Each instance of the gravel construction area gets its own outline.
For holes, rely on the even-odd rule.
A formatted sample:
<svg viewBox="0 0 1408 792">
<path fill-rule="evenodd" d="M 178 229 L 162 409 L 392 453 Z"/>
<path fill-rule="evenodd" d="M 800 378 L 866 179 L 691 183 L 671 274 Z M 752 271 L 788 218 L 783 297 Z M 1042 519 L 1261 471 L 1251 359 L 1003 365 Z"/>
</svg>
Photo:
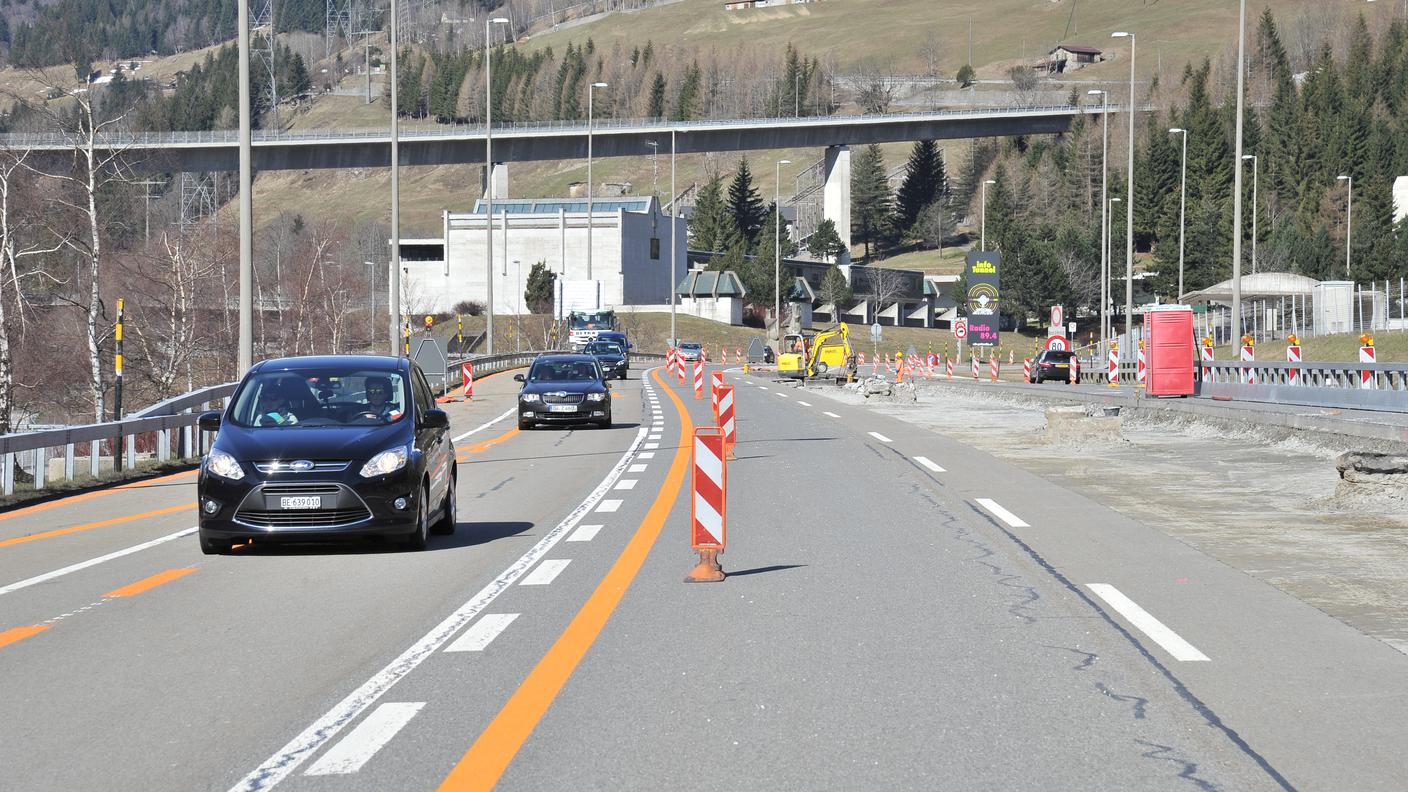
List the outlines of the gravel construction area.
<svg viewBox="0 0 1408 792">
<path fill-rule="evenodd" d="M 1047 437 L 1045 410 L 1052 405 L 1039 397 L 972 390 L 963 386 L 924 384 L 914 402 L 877 396 L 867 399 L 855 390 L 813 386 L 809 390 L 920 425 L 998 456 L 1156 528 L 1232 566 L 1265 581 L 1408 654 L 1408 483 L 1388 493 L 1364 494 L 1351 485 L 1342 486 L 1334 458 L 1344 450 L 1369 450 L 1374 444 L 1303 431 L 1148 411 L 1123 411 L 1120 440 L 1050 442 Z"/>
</svg>

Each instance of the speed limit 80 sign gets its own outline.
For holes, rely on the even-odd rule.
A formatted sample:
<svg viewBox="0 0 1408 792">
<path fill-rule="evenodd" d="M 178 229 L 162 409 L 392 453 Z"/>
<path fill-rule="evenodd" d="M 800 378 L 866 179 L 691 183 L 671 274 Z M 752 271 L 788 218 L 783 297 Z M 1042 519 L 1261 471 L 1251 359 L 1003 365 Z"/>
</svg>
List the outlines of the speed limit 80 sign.
<svg viewBox="0 0 1408 792">
<path fill-rule="evenodd" d="M 1045 349 L 1053 351 L 1067 351 L 1069 348 L 1069 343 L 1066 337 L 1059 335 L 1050 335 L 1046 341 Z"/>
<path fill-rule="evenodd" d="M 958 340 L 962 340 L 966 338 L 968 329 L 967 323 L 965 319 L 960 319 L 955 322 L 953 332 L 954 335 Z"/>
</svg>

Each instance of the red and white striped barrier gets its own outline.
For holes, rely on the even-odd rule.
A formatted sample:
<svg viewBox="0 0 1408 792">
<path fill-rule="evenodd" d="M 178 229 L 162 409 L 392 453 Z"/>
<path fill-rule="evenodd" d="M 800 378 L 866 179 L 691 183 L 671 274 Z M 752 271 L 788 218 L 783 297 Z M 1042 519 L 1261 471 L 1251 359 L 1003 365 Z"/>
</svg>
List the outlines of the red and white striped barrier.
<svg viewBox="0 0 1408 792">
<path fill-rule="evenodd" d="M 1242 362 L 1255 362 L 1255 353 L 1254 346 L 1247 344 L 1241 347 L 1241 354 L 1240 358 Z M 1246 384 L 1256 384 L 1255 369 L 1248 368 L 1243 370 L 1242 375 L 1242 381 Z"/>
<path fill-rule="evenodd" d="M 1372 364 L 1376 362 L 1376 358 L 1375 347 L 1370 345 L 1360 346 L 1359 358 L 1359 362 Z M 1360 385 L 1361 389 L 1374 389 L 1375 385 L 1374 376 L 1372 371 L 1364 368 L 1361 372 L 1361 380 Z"/>
<path fill-rule="evenodd" d="M 712 414 L 717 421 L 718 416 L 719 396 L 720 389 L 724 386 L 724 379 L 722 371 L 714 370 L 711 374 L 711 385 L 710 389 Z"/>
<path fill-rule="evenodd" d="M 1147 362 L 1145 350 L 1141 340 L 1137 353 L 1137 358 L 1136 379 L 1137 387 L 1146 387 L 1147 377 Z"/>
<path fill-rule="evenodd" d="M 700 553 L 699 563 L 684 580 L 688 582 L 721 582 L 725 576 L 717 560 L 717 554 L 726 548 L 726 505 L 727 471 L 724 434 L 716 427 L 702 427 L 695 430 L 692 447 L 691 506 L 691 547 Z"/>
<path fill-rule="evenodd" d="M 951 358 L 946 358 L 945 369 L 946 367 L 946 376 L 948 380 L 952 380 L 954 371 L 954 360 Z"/>
<path fill-rule="evenodd" d="M 1032 383 L 1032 358 L 1024 358 L 1023 363 L 1023 381 L 1027 383 Z"/>
<path fill-rule="evenodd" d="M 735 387 L 730 385 L 722 385 L 719 390 L 716 424 L 723 434 L 725 440 L 726 458 L 731 460 L 736 458 L 734 454 L 734 447 L 736 443 L 735 400 Z"/>
<path fill-rule="evenodd" d="M 999 382 L 999 373 L 1000 359 L 998 355 L 992 355 L 989 360 L 990 376 L 992 382 Z"/>
<path fill-rule="evenodd" d="M 744 362 L 744 354 L 742 348 L 735 348 L 735 358 L 740 362 Z"/>
<path fill-rule="evenodd" d="M 724 366 L 728 364 L 728 351 L 727 347 L 721 347 L 721 362 Z"/>
<path fill-rule="evenodd" d="M 886 373 L 894 373 L 894 367 L 892 363 L 892 359 L 890 353 L 886 353 L 884 358 Z"/>
<path fill-rule="evenodd" d="M 684 358 L 682 353 L 677 354 L 677 371 L 678 381 L 681 386 L 687 385 L 687 362 Z"/>
<path fill-rule="evenodd" d="M 1286 353 L 1287 359 L 1287 363 L 1293 364 L 1302 362 L 1302 351 L 1300 346 L 1292 344 L 1287 346 Z M 1299 369 L 1293 366 L 1289 369 L 1288 376 L 1288 383 L 1292 385 L 1300 385 L 1300 380 Z"/>
<path fill-rule="evenodd" d="M 862 366 L 866 365 L 866 356 L 862 351 L 857 354 L 857 362 L 858 366 Z"/>
<path fill-rule="evenodd" d="M 704 364 L 702 360 L 694 361 L 693 382 L 694 396 L 696 400 L 702 399 L 704 395 L 704 386 L 705 382 L 704 371 Z"/>
<path fill-rule="evenodd" d="M 1119 355 L 1118 346 L 1112 346 L 1109 351 L 1108 356 L 1108 385 L 1111 387 L 1118 387 L 1118 377 Z"/>
<path fill-rule="evenodd" d="M 975 352 L 971 357 L 972 365 L 972 376 L 975 382 L 979 381 L 980 377 L 980 371 L 979 362 Z"/>
<path fill-rule="evenodd" d="M 1079 365 L 1078 358 L 1073 357 L 1069 369 L 1069 380 L 1070 384 L 1074 385 L 1079 383 Z"/>
<path fill-rule="evenodd" d="M 462 391 L 462 398 L 467 401 L 472 400 L 474 381 L 473 366 L 472 362 L 463 362 L 461 365 L 461 370 L 463 386 Z"/>
<path fill-rule="evenodd" d="M 1205 364 L 1209 364 L 1214 362 L 1214 348 L 1208 345 L 1200 345 L 1201 355 L 1201 361 Z M 1209 365 L 1204 365 L 1203 370 L 1203 382 L 1209 382 L 1212 380 L 1212 369 Z"/>
</svg>

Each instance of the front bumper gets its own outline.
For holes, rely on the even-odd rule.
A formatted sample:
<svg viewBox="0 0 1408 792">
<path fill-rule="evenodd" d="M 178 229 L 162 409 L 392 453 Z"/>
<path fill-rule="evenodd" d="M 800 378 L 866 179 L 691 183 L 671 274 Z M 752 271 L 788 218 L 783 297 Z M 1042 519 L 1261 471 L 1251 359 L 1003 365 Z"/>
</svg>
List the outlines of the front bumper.
<svg viewBox="0 0 1408 792">
<path fill-rule="evenodd" d="M 207 537 L 226 539 L 256 538 L 264 540 L 297 541 L 316 538 L 409 535 L 416 530 L 416 515 L 421 493 L 414 465 L 409 465 L 391 475 L 370 479 L 300 478 L 297 473 L 257 479 L 248 473 L 241 481 L 231 481 L 202 471 L 198 479 L 198 523 L 201 533 Z M 318 497 L 321 503 L 317 509 L 294 509 L 281 507 L 283 497 Z M 212 502 L 217 506 L 213 513 L 207 513 L 206 504 Z M 395 501 L 404 499 L 404 508 L 396 508 Z"/>
<path fill-rule="evenodd" d="M 573 406 L 577 409 L 572 412 L 551 412 L 548 404 L 519 402 L 519 417 L 521 422 L 562 423 L 576 423 L 607 420 L 610 416 L 610 407 L 604 402 L 586 402 Z"/>
</svg>

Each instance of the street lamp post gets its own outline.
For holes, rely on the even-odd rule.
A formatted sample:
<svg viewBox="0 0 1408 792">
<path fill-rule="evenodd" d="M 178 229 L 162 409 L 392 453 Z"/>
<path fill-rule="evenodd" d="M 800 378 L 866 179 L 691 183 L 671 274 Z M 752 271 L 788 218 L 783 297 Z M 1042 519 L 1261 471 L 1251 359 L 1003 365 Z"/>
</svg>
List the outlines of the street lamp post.
<svg viewBox="0 0 1408 792">
<path fill-rule="evenodd" d="M 1120 31 L 1113 33 L 1112 37 L 1130 37 L 1130 66 L 1129 105 L 1127 109 L 1129 118 L 1128 133 L 1128 148 L 1126 202 L 1126 278 L 1125 301 L 1125 333 L 1132 336 L 1133 299 L 1132 294 L 1132 276 L 1134 249 L 1133 226 L 1134 166 L 1136 98 L 1135 87 L 1135 53 L 1136 38 L 1133 32 Z"/>
<path fill-rule="evenodd" d="M 249 67 L 250 40 L 248 0 L 241 0 L 237 3 L 238 23 L 238 60 L 239 76 L 238 92 L 239 126 L 238 134 L 239 198 L 239 285 L 238 375 L 242 376 L 253 364 L 253 287 L 252 172 L 252 124 Z"/>
<path fill-rule="evenodd" d="M 1253 194 L 1252 217 L 1252 250 L 1251 261 L 1253 274 L 1258 273 L 1257 246 L 1258 180 L 1258 156 L 1247 154 L 1242 156 L 1243 160 L 1251 160 L 1253 164 Z"/>
<path fill-rule="evenodd" d="M 406 353 L 401 336 L 401 278 L 399 196 L 399 116 L 398 93 L 398 18 L 397 0 L 391 0 L 390 9 L 389 45 L 391 50 L 391 57 L 389 78 L 391 106 L 390 137 L 391 258 L 388 288 L 389 294 L 389 320 L 391 355 L 401 355 Z"/>
<path fill-rule="evenodd" d="M 1100 298 L 1100 318 L 1101 348 L 1103 349 L 1108 339 L 1109 319 L 1108 313 L 1109 293 L 1108 226 L 1108 92 L 1104 90 L 1089 90 L 1088 95 L 1100 95 L 1102 99 L 1102 112 L 1101 116 L 1102 134 L 1101 206 L 1101 248 L 1100 277 L 1101 281 Z"/>
<path fill-rule="evenodd" d="M 593 107 L 593 97 L 595 88 L 604 88 L 608 84 L 604 82 L 596 82 L 589 85 L 589 97 L 587 163 L 587 253 L 586 257 L 587 269 L 587 280 L 593 280 L 592 265 L 593 196 L 594 189 L 592 178 L 592 137 L 594 108 Z"/>
<path fill-rule="evenodd" d="M 780 308 L 781 299 L 780 282 L 780 167 L 784 164 L 791 164 L 791 160 L 783 159 L 777 161 L 775 165 L 775 199 L 774 203 L 775 221 L 775 314 L 778 332 L 779 351 L 782 347 L 781 342 L 783 337 L 782 328 L 782 316 Z"/>
<path fill-rule="evenodd" d="M 1244 110 L 1245 44 L 1245 0 L 1239 2 L 1238 50 L 1237 67 L 1233 198 L 1234 206 L 1232 245 L 1232 275 L 1231 338 L 1236 344 L 1242 335 L 1241 295 L 1242 177 Z"/>
<path fill-rule="evenodd" d="M 485 112 L 485 139 L 486 143 L 485 166 L 486 181 L 485 200 L 486 235 L 486 283 L 487 287 L 486 312 L 486 345 L 488 354 L 494 354 L 494 300 L 493 281 L 494 277 L 492 236 L 493 222 L 494 165 L 492 157 L 492 117 L 491 24 L 508 24 L 509 20 L 505 18 L 490 18 L 485 21 L 484 57 L 486 81 Z"/>
<path fill-rule="evenodd" d="M 1107 261 L 1112 257 L 1113 240 L 1112 235 L 1114 204 L 1122 202 L 1121 198 L 1115 197 L 1108 200 L 1108 210 L 1107 215 L 1109 224 L 1106 230 L 1106 248 L 1105 252 Z M 1113 317 L 1109 317 L 1106 324 L 1107 342 L 1113 335 Z M 1107 290 L 1112 276 L 1112 268 L 1107 268 L 1105 275 Z M 1112 306 L 1107 302 L 1102 311 L 1108 315 Z M 1113 294 L 1108 294 L 1109 301 L 1113 301 Z"/>
<path fill-rule="evenodd" d="M 676 131 L 672 128 L 671 133 L 670 162 L 671 174 L 671 193 L 670 272 L 668 282 L 671 313 L 671 345 L 675 344 L 676 334 L 676 306 L 678 298 L 674 277 L 677 271 L 677 246 L 676 233 L 678 213 L 677 206 L 676 179 Z"/>
<path fill-rule="evenodd" d="M 995 184 L 995 180 L 986 180 L 982 182 L 981 193 L 980 228 L 980 249 L 986 252 L 986 199 L 987 185 L 991 184 Z"/>
<path fill-rule="evenodd" d="M 1352 232 L 1352 188 L 1353 182 L 1352 175 L 1339 175 L 1336 179 L 1346 181 L 1348 190 L 1347 195 L 1346 241 L 1346 275 L 1348 276 L 1351 270 Z"/>
<path fill-rule="evenodd" d="M 1182 135 L 1182 153 L 1180 199 L 1180 234 L 1179 257 L 1178 296 L 1180 302 L 1184 291 L 1184 249 L 1186 225 L 1186 177 L 1187 155 L 1187 130 L 1180 128 L 1169 129 L 1170 133 L 1177 133 Z"/>
</svg>

